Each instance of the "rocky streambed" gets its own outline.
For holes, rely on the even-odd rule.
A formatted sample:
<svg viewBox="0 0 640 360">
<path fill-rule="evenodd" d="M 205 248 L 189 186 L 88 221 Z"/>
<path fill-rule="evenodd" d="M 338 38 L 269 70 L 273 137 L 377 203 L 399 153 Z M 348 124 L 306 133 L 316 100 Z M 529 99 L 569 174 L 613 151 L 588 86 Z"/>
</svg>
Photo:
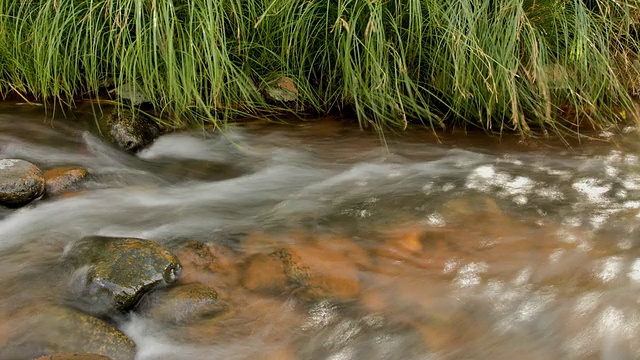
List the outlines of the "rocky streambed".
<svg viewBox="0 0 640 360">
<path fill-rule="evenodd" d="M 483 134 L 434 134 L 419 131 L 387 135 L 386 141 L 335 119 L 320 119 L 294 126 L 248 123 L 213 132 L 166 133 L 139 146 L 119 142 L 95 125 L 97 112 L 88 106 L 62 116 L 37 108 L 0 103 L 0 231 L 0 359 L 215 359 L 523 359 L 634 359 L 640 351 L 640 315 L 637 305 L 640 276 L 638 238 L 640 211 L 640 151 L 636 129 L 628 128 L 623 135 L 593 134 L 602 140 L 568 146 L 552 139 L 524 142 L 516 138 L 492 139 Z"/>
</svg>

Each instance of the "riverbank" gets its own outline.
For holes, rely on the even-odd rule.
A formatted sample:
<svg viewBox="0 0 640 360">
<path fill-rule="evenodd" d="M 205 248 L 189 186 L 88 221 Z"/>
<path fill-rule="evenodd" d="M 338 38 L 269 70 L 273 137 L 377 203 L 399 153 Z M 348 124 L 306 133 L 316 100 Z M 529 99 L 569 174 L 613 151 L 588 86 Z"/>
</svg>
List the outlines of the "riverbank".
<svg viewBox="0 0 640 360">
<path fill-rule="evenodd" d="M 535 133 L 580 131 L 584 128 L 604 128 L 628 120 L 633 94 L 637 92 L 639 81 L 637 33 L 638 13 L 636 1 L 601 0 L 531 1 L 516 0 L 375 2 L 364 0 L 329 2 L 213 0 L 167 1 L 100 0 L 76 3 L 47 0 L 24 2 L 1 0 L 0 11 L 0 94 L 48 103 L 72 104 L 79 99 L 106 99 L 151 109 L 174 128 L 211 123 L 218 127 L 230 119 L 278 114 L 322 114 L 340 112 L 355 116 L 361 126 L 376 129 L 403 128 L 412 122 L 436 129 L 461 125 L 499 132 Z"/>
</svg>

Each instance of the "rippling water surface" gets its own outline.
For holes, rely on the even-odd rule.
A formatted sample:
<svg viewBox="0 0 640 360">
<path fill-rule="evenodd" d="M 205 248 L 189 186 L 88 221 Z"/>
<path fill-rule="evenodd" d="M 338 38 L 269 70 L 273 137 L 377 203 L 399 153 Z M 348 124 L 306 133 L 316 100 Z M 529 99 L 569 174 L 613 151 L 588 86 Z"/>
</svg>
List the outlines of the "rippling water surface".
<svg viewBox="0 0 640 360">
<path fill-rule="evenodd" d="M 183 258 L 182 283 L 201 282 L 218 289 L 230 311 L 214 321 L 168 326 L 145 314 L 131 313 L 116 324 L 138 344 L 137 359 L 588 359 L 631 359 L 640 357 L 640 141 L 634 128 L 608 142 L 588 141 L 568 147 L 555 140 L 520 142 L 518 138 L 490 138 L 482 134 L 442 134 L 438 140 L 428 131 L 386 135 L 386 147 L 376 135 L 330 119 L 290 127 L 260 124 L 229 127 L 223 134 L 200 131 L 165 135 L 135 157 L 117 150 L 94 134 L 91 110 L 80 110 L 67 120 L 36 107 L 0 105 L 0 158 L 24 158 L 44 169 L 73 165 L 87 168 L 91 176 L 73 196 L 43 199 L 19 210 L 0 209 L 0 323 L 32 304 L 60 302 L 58 290 L 69 280 L 56 268 L 66 247 L 86 235 L 129 236 L 156 240 L 180 254 L 187 242 L 197 240 L 226 255 L 215 270 L 200 271 Z M 251 289 L 251 259 L 284 248 L 297 252 L 320 275 L 325 292 L 291 286 L 274 292 Z M 29 323 L 28 311 L 21 320 Z"/>
</svg>

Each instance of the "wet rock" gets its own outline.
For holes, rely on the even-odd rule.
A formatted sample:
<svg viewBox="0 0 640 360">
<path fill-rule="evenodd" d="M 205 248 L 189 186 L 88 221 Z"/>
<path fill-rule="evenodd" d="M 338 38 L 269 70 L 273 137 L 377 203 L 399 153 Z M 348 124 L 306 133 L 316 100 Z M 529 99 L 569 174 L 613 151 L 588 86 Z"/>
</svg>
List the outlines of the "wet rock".
<svg viewBox="0 0 640 360">
<path fill-rule="evenodd" d="M 2 159 L 0 162 L 0 204 L 9 207 L 18 207 L 26 204 L 35 199 L 39 198 L 44 193 L 45 187 L 45 181 L 41 170 L 32 163 L 18 159 Z"/>
<path fill-rule="evenodd" d="M 113 360 L 106 356 L 101 355 L 97 354 L 83 353 L 62 353 L 64 354 L 59 354 L 43 356 L 33 360 Z"/>
<path fill-rule="evenodd" d="M 281 77 L 267 84 L 266 90 L 266 94 L 269 99 L 274 101 L 283 102 L 290 102 L 298 100 L 298 92 L 296 87 L 294 83 L 291 78 L 287 77 Z"/>
<path fill-rule="evenodd" d="M 380 245 L 375 252 L 377 256 L 398 260 L 406 260 L 411 258 L 423 250 L 422 237 L 424 232 L 420 229 L 406 229 L 408 230 L 395 231 L 384 235 L 388 238 L 384 241 L 384 245 Z"/>
<path fill-rule="evenodd" d="M 249 260 L 248 265 L 244 272 L 243 281 L 244 288 L 254 291 L 270 291 L 278 293 L 282 293 L 287 289 L 288 283 L 288 265 L 277 252 L 269 254 L 259 254 L 252 256 Z M 286 254 L 286 250 L 279 251 Z"/>
<path fill-rule="evenodd" d="M 70 284 L 70 290 L 72 295 L 77 298 L 74 305 L 90 313 L 100 315 L 108 314 L 114 310 L 125 311 L 134 307 L 145 293 L 155 288 L 175 282 L 181 267 L 177 258 L 167 248 L 153 241 L 131 238 L 116 238 L 96 236 L 84 238 L 75 244 L 64 257 L 75 269 Z"/>
<path fill-rule="evenodd" d="M 10 321 L 14 323 L 12 337 L 7 346 L 0 350 L 0 358 L 7 360 L 29 359 L 43 356 L 55 359 L 85 359 L 80 357 L 63 357 L 54 354 L 75 353 L 88 353 L 105 356 L 114 360 L 133 360 L 136 352 L 136 344 L 119 330 L 104 321 L 73 309 L 55 306 L 43 306 L 26 309 Z M 93 357 L 87 359 L 102 359 Z"/>
<path fill-rule="evenodd" d="M 62 168 L 56 168 L 48 170 L 44 173 L 44 177 L 46 185 L 46 191 L 47 195 L 57 195 L 69 189 L 87 177 L 88 171 L 84 169 L 75 167 L 64 167 Z"/>
<path fill-rule="evenodd" d="M 322 298 L 326 297 L 344 299 L 354 298 L 360 292 L 360 283 L 358 277 L 358 269 L 353 261 L 346 256 L 344 252 L 330 246 L 323 246 L 319 244 L 294 245 L 287 248 L 279 248 L 272 252 L 253 255 L 249 260 L 244 273 L 243 284 L 247 289 L 255 291 L 263 291 L 282 292 L 289 288 L 295 289 L 297 294 L 310 298 Z"/>
<path fill-rule="evenodd" d="M 105 110 L 100 124 L 101 130 L 106 137 L 122 149 L 131 152 L 135 152 L 151 144 L 160 134 L 160 130 L 157 124 L 141 112 L 125 108 L 112 108 Z"/>
<path fill-rule="evenodd" d="M 218 293 L 214 289 L 201 284 L 194 284 L 182 285 L 153 292 L 145 297 L 140 306 L 141 312 L 147 316 L 157 321 L 170 324 L 179 325 L 197 322 L 200 320 L 213 318 L 226 310 L 226 304 L 218 298 Z"/>
</svg>

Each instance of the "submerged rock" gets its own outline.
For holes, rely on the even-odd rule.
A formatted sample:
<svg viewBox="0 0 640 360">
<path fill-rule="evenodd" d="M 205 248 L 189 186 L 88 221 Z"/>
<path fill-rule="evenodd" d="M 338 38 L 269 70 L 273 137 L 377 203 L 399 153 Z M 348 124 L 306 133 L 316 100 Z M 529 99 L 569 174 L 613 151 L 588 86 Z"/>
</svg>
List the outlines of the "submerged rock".
<svg viewBox="0 0 640 360">
<path fill-rule="evenodd" d="M 270 253 L 264 253 L 253 255 L 249 260 L 243 276 L 243 284 L 248 290 L 259 291 L 283 292 L 289 288 L 295 289 L 297 294 L 310 298 L 326 298 L 351 299 L 357 296 L 360 290 L 360 285 L 357 266 L 345 254 L 342 250 L 317 244 L 319 245 L 300 245 L 277 249 Z"/>
<path fill-rule="evenodd" d="M 214 289 L 204 285 L 195 283 L 195 284 L 182 285 L 153 292 L 145 297 L 140 306 L 142 313 L 157 321 L 165 323 L 178 325 L 192 323 L 205 319 L 210 319 L 220 314 L 226 310 L 226 305 L 218 297 L 218 293 Z"/>
<path fill-rule="evenodd" d="M 34 308 L 25 309 L 26 314 L 18 314 L 15 319 L 9 320 L 15 322 L 15 330 L 12 337 L 7 346 L 0 350 L 0 358 L 6 360 L 35 358 L 41 356 L 58 360 L 67 359 L 100 359 L 102 358 L 62 357 L 54 354 L 74 353 L 88 353 L 106 356 L 114 360 L 133 360 L 136 352 L 136 344 L 121 331 L 104 321 L 73 309 L 55 306 L 42 306 Z"/>
<path fill-rule="evenodd" d="M 44 177 L 46 185 L 46 193 L 49 195 L 57 195 L 71 188 L 76 184 L 83 180 L 88 175 L 88 171 L 82 168 L 72 167 L 65 167 L 61 168 L 56 168 L 48 170 L 44 173 Z"/>
<path fill-rule="evenodd" d="M 243 286 L 249 290 L 256 291 L 270 291 L 280 293 L 286 290 L 288 283 L 288 275 L 287 277 L 288 264 L 277 252 L 269 254 L 258 254 L 251 257 L 245 270 L 243 278 Z M 287 250 L 282 250 L 281 253 L 285 252 Z"/>
<path fill-rule="evenodd" d="M 41 170 L 33 164 L 24 160 L 16 159 L 2 159 L 0 162 L 0 204 L 9 207 L 18 207 L 26 204 L 43 195 L 45 188 L 45 181 Z"/>
<path fill-rule="evenodd" d="M 104 315 L 114 311 L 125 311 L 133 308 L 145 293 L 153 289 L 175 282 L 181 267 L 179 261 L 167 248 L 153 241 L 131 238 L 116 238 L 96 236 L 83 238 L 72 247 L 65 257 L 75 268 L 71 283 L 71 292 L 77 301 L 73 304 L 92 314 Z"/>
<path fill-rule="evenodd" d="M 191 240 L 181 245 L 175 252 L 179 260 L 182 267 L 180 278 L 180 282 L 184 284 L 197 283 L 201 283 L 223 292 L 228 291 L 237 286 L 239 276 L 238 271 L 238 266 L 240 262 L 238 258 L 229 247 L 220 244 L 212 243 L 208 244 L 200 241 Z"/>
<path fill-rule="evenodd" d="M 60 353 L 62 354 L 49 355 L 43 356 L 33 360 L 113 360 L 106 356 L 101 355 L 97 354 L 85 353 Z"/>
<path fill-rule="evenodd" d="M 105 109 L 100 125 L 101 130 L 108 139 L 124 150 L 131 152 L 135 152 L 151 144 L 160 134 L 160 130 L 157 124 L 141 112 L 125 108 L 115 108 Z"/>
</svg>

